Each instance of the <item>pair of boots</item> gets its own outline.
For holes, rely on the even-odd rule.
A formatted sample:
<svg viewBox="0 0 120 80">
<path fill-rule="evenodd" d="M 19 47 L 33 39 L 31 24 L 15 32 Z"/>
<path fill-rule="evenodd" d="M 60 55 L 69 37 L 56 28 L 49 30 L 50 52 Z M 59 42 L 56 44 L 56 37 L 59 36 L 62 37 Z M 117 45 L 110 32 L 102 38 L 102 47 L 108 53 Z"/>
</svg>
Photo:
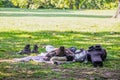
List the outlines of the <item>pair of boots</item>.
<svg viewBox="0 0 120 80">
<path fill-rule="evenodd" d="M 31 52 L 30 44 L 27 44 L 24 48 L 24 49 L 17 53 L 20 54 L 26 54 L 35 53 L 39 53 L 38 48 L 37 44 L 36 46 L 35 44 L 34 47 L 32 51 Z"/>
</svg>

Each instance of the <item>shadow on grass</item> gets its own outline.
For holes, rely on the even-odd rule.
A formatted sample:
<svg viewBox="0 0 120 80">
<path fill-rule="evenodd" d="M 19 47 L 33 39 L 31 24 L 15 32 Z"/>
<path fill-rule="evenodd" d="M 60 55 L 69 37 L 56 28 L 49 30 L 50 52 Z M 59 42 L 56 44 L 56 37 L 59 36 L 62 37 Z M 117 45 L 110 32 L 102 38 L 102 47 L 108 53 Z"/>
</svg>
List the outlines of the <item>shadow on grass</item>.
<svg viewBox="0 0 120 80">
<path fill-rule="evenodd" d="M 107 49 L 108 54 L 107 59 L 104 63 L 104 67 L 102 68 L 93 69 L 91 63 L 83 64 L 85 63 L 76 63 L 66 64 L 59 66 L 52 65 L 48 64 L 41 63 L 37 63 L 30 61 L 31 62 L 9 63 L 0 63 L 0 79 L 3 80 L 31 80 L 29 79 L 36 80 L 40 80 L 38 79 L 47 80 L 51 80 L 55 79 L 60 80 L 71 80 L 86 79 L 90 79 L 91 77 L 95 79 L 100 79 L 104 80 L 109 79 L 115 79 L 119 78 L 120 66 L 119 60 L 120 58 L 119 52 L 120 54 L 120 49 L 119 44 L 120 46 L 119 40 L 120 32 L 116 32 L 112 33 L 108 32 L 99 32 L 92 34 L 94 33 L 86 32 L 79 32 L 67 31 L 63 32 L 57 31 L 43 31 L 33 32 L 15 31 L 11 31 L 9 32 L 0 32 L 0 59 L 11 58 L 21 57 L 24 55 L 16 55 L 15 53 L 21 50 L 25 45 L 26 44 L 31 44 L 31 48 L 34 44 L 38 44 L 40 46 L 39 50 L 41 52 L 45 51 L 41 46 L 42 45 L 46 45 L 50 44 L 56 47 L 60 47 L 58 46 L 63 45 L 66 47 L 76 46 L 79 50 L 79 48 L 83 48 L 88 49 L 89 46 L 97 44 L 101 44 L 105 49 Z M 105 74 L 110 74 L 108 75 Z"/>
<path fill-rule="evenodd" d="M 52 65 L 51 64 L 37 63 L 29 62 L 25 63 L 21 62 L 23 63 L 1 63 L 0 66 L 0 73 L 1 71 L 0 78 L 2 80 L 30 80 L 28 79 L 35 80 L 41 80 L 39 79 L 46 80 L 55 80 L 53 79 L 62 80 L 70 80 L 89 79 L 92 77 L 92 79 L 102 80 L 111 79 L 116 80 L 114 79 L 119 79 L 120 72 L 119 68 L 115 69 L 115 68 L 110 69 L 108 68 L 99 68 L 95 69 L 90 66 L 89 67 L 87 63 L 87 65 L 83 63 L 76 63 L 66 64 L 58 66 Z M 110 67 L 112 65 L 115 66 L 113 62 L 110 66 L 109 64 Z M 105 75 L 107 74 L 109 73 L 109 75 Z M 67 68 L 68 67 L 70 68 Z"/>
<path fill-rule="evenodd" d="M 19 12 L 17 11 L 22 12 L 59 12 L 57 13 L 64 12 L 68 12 L 66 13 L 74 11 L 79 11 L 77 10 L 64 9 L 28 9 L 14 8 L 0 8 L 0 11 L 5 11 L 12 12 L 10 11 L 15 12 Z M 83 11 L 82 9 L 81 11 Z"/>
<path fill-rule="evenodd" d="M 120 47 L 118 46 L 120 45 L 119 40 L 120 32 L 115 32 L 111 34 L 110 32 L 99 32 L 92 34 L 94 33 L 84 32 L 79 32 L 67 31 L 63 32 L 55 31 L 46 31 L 32 32 L 16 31 L 13 31 L 9 32 L 0 32 L 0 53 L 1 53 L 0 57 L 3 58 L 7 58 L 16 57 L 15 54 L 17 52 L 21 50 L 27 44 L 31 44 L 31 47 L 32 49 L 34 44 L 38 44 L 40 47 L 39 46 L 39 51 L 41 52 L 45 51 L 42 47 L 42 45 L 48 45 L 48 44 L 52 45 L 56 47 L 63 45 L 66 47 L 76 46 L 79 50 L 79 48 L 83 48 L 88 49 L 89 46 L 97 44 L 101 44 L 104 48 L 106 48 L 109 54 L 107 55 L 111 58 L 120 58 L 119 52 Z"/>
<path fill-rule="evenodd" d="M 49 14 L 44 13 L 46 14 L 34 14 L 36 13 L 32 14 L 28 13 L 29 14 L 24 14 L 20 13 L 22 14 L 12 13 L 0 13 L 0 17 L 80 17 L 93 18 L 110 18 L 113 16 L 105 15 L 94 15 L 80 14 L 64 14 L 60 13 L 62 14 L 56 14 L 58 13 L 55 14 L 51 14 L 53 13 Z"/>
</svg>

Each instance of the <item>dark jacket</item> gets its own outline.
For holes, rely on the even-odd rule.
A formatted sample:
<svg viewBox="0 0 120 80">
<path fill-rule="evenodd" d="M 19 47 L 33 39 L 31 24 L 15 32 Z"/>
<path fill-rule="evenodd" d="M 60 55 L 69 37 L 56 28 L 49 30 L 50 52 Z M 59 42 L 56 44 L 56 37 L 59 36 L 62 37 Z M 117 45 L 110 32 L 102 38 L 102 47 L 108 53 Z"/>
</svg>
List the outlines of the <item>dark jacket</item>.
<svg viewBox="0 0 120 80">
<path fill-rule="evenodd" d="M 89 47 L 89 49 L 87 51 L 87 57 L 88 61 L 93 62 L 91 63 L 95 66 L 94 67 L 100 66 L 101 68 L 103 66 L 103 62 L 106 58 L 107 57 L 107 53 L 106 50 L 101 47 L 101 45 L 97 45 Z"/>
</svg>

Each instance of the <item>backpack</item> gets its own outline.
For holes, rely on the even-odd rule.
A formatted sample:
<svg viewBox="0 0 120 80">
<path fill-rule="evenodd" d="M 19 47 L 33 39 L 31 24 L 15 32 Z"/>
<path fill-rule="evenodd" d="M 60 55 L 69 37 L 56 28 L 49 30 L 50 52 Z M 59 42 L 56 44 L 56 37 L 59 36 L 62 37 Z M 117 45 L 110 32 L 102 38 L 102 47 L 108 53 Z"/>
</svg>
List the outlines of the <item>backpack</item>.
<svg viewBox="0 0 120 80">
<path fill-rule="evenodd" d="M 76 50 L 75 53 L 75 58 L 74 58 L 76 62 L 84 62 L 86 60 L 87 56 L 86 50 L 82 49 L 78 50 Z"/>
</svg>

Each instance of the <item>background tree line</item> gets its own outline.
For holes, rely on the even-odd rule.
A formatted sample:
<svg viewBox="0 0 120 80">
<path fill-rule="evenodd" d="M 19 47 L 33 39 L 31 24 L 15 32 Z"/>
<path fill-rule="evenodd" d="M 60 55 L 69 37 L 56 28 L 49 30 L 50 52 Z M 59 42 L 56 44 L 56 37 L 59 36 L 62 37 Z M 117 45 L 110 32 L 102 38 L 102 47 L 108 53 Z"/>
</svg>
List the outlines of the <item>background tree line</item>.
<svg viewBox="0 0 120 80">
<path fill-rule="evenodd" d="M 51 8 L 66 9 L 112 9 L 116 8 L 118 4 L 117 5 L 117 0 L 0 0 L 0 7 L 10 7 L 25 8 L 33 9 L 46 8 Z"/>
</svg>

